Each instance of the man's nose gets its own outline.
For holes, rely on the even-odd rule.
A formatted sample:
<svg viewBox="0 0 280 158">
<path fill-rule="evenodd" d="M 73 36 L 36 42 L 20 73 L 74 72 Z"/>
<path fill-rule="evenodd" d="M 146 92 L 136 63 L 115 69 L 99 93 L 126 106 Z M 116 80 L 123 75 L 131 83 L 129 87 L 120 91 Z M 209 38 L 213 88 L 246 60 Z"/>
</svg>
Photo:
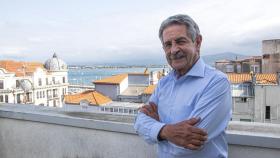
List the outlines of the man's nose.
<svg viewBox="0 0 280 158">
<path fill-rule="evenodd" d="M 173 45 L 172 43 L 171 52 L 172 54 L 177 53 L 179 50 L 179 48 L 177 44 L 175 42 Z"/>
</svg>

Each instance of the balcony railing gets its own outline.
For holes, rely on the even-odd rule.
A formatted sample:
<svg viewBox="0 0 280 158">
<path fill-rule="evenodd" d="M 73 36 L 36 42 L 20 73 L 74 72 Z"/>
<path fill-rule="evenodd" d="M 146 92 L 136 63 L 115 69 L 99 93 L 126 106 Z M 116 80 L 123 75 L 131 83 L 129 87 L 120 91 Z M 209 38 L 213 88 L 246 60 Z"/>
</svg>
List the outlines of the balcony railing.
<svg viewBox="0 0 280 158">
<path fill-rule="evenodd" d="M 75 111 L 68 111 L 62 108 L 51 108 L 28 105 L 22 105 L 0 104 L 0 158 L 23 158 L 38 157 L 42 158 L 53 157 L 71 157 L 96 158 L 100 157 L 109 158 L 151 158 L 156 157 L 156 146 L 146 144 L 135 132 L 133 128 L 134 117 L 125 115 L 114 115 L 103 113 L 91 113 Z M 229 144 L 229 158 L 275 158 L 280 156 L 280 126 L 276 124 L 250 123 L 238 122 L 231 122 L 227 131 L 227 136 Z"/>
</svg>

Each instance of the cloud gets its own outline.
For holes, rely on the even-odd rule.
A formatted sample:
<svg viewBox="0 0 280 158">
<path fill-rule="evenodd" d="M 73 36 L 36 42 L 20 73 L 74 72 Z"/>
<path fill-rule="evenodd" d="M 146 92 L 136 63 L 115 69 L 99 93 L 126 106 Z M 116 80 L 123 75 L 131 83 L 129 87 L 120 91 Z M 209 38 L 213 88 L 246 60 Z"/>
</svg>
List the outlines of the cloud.
<svg viewBox="0 0 280 158">
<path fill-rule="evenodd" d="M 193 0 L 184 1 L 182 0 L 176 0 L 172 3 L 164 0 L 160 1 L 147 1 L 143 0 L 138 2 L 113 2 L 109 4 L 102 2 L 89 1 L 81 2 L 75 2 L 61 1 L 54 7 L 52 2 L 45 2 L 41 4 L 26 2 L 24 9 L 18 4 L 15 11 L 11 12 L 13 7 L 12 2 L 7 2 L 0 6 L 0 17 L 2 20 L 0 23 L 0 54 L 6 57 L 17 58 L 22 57 L 26 59 L 44 61 L 52 56 L 53 52 L 57 52 L 58 56 L 68 62 L 81 62 L 85 61 L 90 62 L 138 61 L 141 63 L 146 60 L 153 62 L 154 59 L 165 60 L 158 37 L 158 28 L 162 20 L 171 15 L 181 13 L 191 15 L 199 25 L 203 36 L 202 55 L 221 53 L 219 52 L 234 52 L 248 54 L 260 53 L 261 49 L 261 43 L 262 39 L 279 38 L 280 34 L 278 30 L 280 23 L 279 19 L 280 15 L 278 8 L 280 4 L 279 0 L 272 0 L 268 2 L 261 0 L 250 0 L 246 1 L 240 0 L 231 1 L 217 0 L 216 1 L 208 0 L 197 1 Z"/>
</svg>

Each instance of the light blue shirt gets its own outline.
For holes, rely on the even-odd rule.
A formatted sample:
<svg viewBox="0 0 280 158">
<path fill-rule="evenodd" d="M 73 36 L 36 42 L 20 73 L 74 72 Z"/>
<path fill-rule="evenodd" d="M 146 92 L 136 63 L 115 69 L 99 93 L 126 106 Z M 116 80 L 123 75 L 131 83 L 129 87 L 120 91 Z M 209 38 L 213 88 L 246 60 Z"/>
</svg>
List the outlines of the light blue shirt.
<svg viewBox="0 0 280 158">
<path fill-rule="evenodd" d="M 205 64 L 201 58 L 200 58 L 190 70 L 189 72 L 177 79 L 176 73 L 174 70 L 160 80 L 154 92 L 150 98 L 150 102 L 154 102 L 158 107 L 158 113 L 160 118 L 160 122 L 140 112 L 136 119 L 134 127 L 139 135 L 144 138 L 144 140 L 150 144 L 158 143 L 158 158 L 227 158 L 228 152 L 228 147 L 225 135 L 225 130 L 231 117 L 231 104 L 232 104 L 230 88 L 230 84 L 225 74 Z M 191 150 L 176 145 L 168 141 L 158 141 L 157 137 L 161 128 L 166 124 L 174 124 L 194 117 L 199 118 L 200 116 L 201 120 L 196 126 L 204 129 L 208 132 L 208 141 L 198 150 Z"/>
</svg>

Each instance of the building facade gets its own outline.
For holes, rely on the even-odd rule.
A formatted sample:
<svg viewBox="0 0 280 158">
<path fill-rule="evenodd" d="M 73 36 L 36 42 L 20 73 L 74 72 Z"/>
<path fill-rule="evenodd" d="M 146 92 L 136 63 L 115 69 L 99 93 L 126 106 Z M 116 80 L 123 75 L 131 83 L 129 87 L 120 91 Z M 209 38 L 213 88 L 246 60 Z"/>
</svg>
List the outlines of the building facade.
<svg viewBox="0 0 280 158">
<path fill-rule="evenodd" d="M 0 61 L 0 103 L 27 104 L 32 104 L 44 106 L 57 107 L 62 107 L 62 101 L 64 96 L 68 91 L 68 73 L 67 66 L 64 61 L 60 59 L 54 54 L 52 58 L 48 59 L 45 64 L 32 62 L 25 62 L 6 60 Z"/>
<path fill-rule="evenodd" d="M 280 72 L 280 39 L 273 39 L 269 40 L 263 40 L 262 43 L 263 63 L 262 61 L 263 73 L 275 73 Z"/>
<path fill-rule="evenodd" d="M 262 57 L 260 56 L 253 56 L 251 57 L 246 59 L 238 60 L 219 60 L 215 62 L 215 68 L 225 73 L 248 73 L 252 72 L 257 73 L 261 73 L 262 71 Z"/>
<path fill-rule="evenodd" d="M 262 122 L 280 123 L 280 95 L 279 76 L 276 74 L 248 74 L 228 73 L 228 77 L 231 83 L 232 101 L 232 110 L 233 112 L 232 119 L 234 121 Z"/>
</svg>

